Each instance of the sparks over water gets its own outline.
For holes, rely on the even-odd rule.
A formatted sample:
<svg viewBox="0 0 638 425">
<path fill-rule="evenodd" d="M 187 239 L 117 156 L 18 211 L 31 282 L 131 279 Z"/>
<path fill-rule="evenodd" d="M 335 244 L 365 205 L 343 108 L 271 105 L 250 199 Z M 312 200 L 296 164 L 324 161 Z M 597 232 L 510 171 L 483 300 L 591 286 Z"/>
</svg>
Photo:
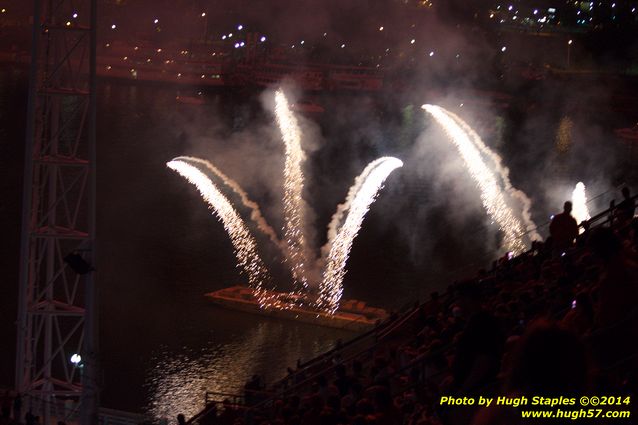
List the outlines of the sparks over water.
<svg viewBox="0 0 638 425">
<path fill-rule="evenodd" d="M 284 193 L 284 238 L 288 247 L 287 259 L 291 264 L 291 270 L 295 284 L 295 292 L 300 294 L 306 291 L 308 287 L 308 282 L 306 270 L 306 266 L 309 262 L 305 237 L 303 230 L 305 224 L 304 215 L 303 191 L 304 179 L 301 166 L 305 158 L 301 146 L 301 133 L 294 115 L 290 109 L 289 104 L 282 90 L 278 90 L 275 94 L 275 114 L 277 123 L 280 129 L 285 146 Z"/>
<path fill-rule="evenodd" d="M 208 161 L 194 157 L 180 156 L 166 164 L 195 185 L 204 199 L 221 220 L 233 243 L 239 265 L 244 269 L 261 307 L 270 308 L 289 309 L 304 302 L 308 302 L 308 274 L 315 271 L 321 276 L 318 299 L 309 302 L 331 314 L 336 313 L 343 290 L 342 286 L 346 264 L 354 239 L 361 227 L 364 217 L 390 173 L 404 164 L 394 157 L 384 157 L 371 162 L 356 179 L 348 194 L 344 203 L 339 205 L 328 227 L 328 241 L 322 249 L 320 264 L 324 266 L 323 272 L 312 268 L 309 259 L 313 257 L 306 244 L 304 229 L 304 204 L 302 197 L 304 178 L 301 165 L 304 159 L 299 128 L 285 96 L 281 90 L 275 94 L 275 115 L 285 146 L 286 159 L 284 173 L 284 241 L 280 240 L 274 230 L 265 220 L 258 205 L 249 199 L 247 193 L 233 180 Z M 299 296 L 291 303 L 284 294 L 266 290 L 262 285 L 270 280 L 269 272 L 256 251 L 256 243 L 245 224 L 230 202 L 215 185 L 209 177 L 189 162 L 203 165 L 225 185 L 239 196 L 243 205 L 251 209 L 251 217 L 259 229 L 281 248 L 284 253 L 296 286 L 291 294 Z"/>
<path fill-rule="evenodd" d="M 480 189 L 482 203 L 488 214 L 497 224 L 504 235 L 502 247 L 515 255 L 524 252 L 525 246 L 521 240 L 524 230 L 522 225 L 506 202 L 503 192 L 499 186 L 496 177 L 484 162 L 478 149 L 464 130 L 443 108 L 432 105 L 423 105 L 422 108 L 428 112 L 443 128 L 460 153 L 470 174 Z"/>
<path fill-rule="evenodd" d="M 230 202 L 217 188 L 209 178 L 197 168 L 181 160 L 168 161 L 167 166 L 177 172 L 197 188 L 203 198 L 221 221 L 232 242 L 238 262 L 238 266 L 242 267 L 248 277 L 249 283 L 254 290 L 261 307 L 268 307 L 269 301 L 263 290 L 263 283 L 270 279 L 267 270 L 256 250 L 256 242 L 250 234 L 243 221 L 237 213 Z"/>
<path fill-rule="evenodd" d="M 533 221 L 531 217 L 531 201 L 524 192 L 513 187 L 509 178 L 509 168 L 503 165 L 501 157 L 487 146 L 476 132 L 463 120 L 457 115 L 450 111 L 444 110 L 445 113 L 453 119 L 465 132 L 473 143 L 481 152 L 484 155 L 492 161 L 494 169 L 499 176 L 503 184 L 505 190 L 512 198 L 517 200 L 522 206 L 521 213 L 521 217 L 525 225 L 530 240 L 543 240 L 536 230 L 537 226 Z"/>
<path fill-rule="evenodd" d="M 584 184 L 582 182 L 578 182 L 575 187 L 572 193 L 572 207 L 573 205 L 572 214 L 578 224 L 588 220 L 591 218 L 587 205 L 586 189 Z M 579 232 L 583 233 L 585 229 L 580 228 Z"/>
<path fill-rule="evenodd" d="M 399 159 L 391 157 L 383 157 L 370 164 L 356 180 L 349 193 L 345 203 L 339 206 L 333 218 L 336 226 L 347 209 L 348 213 L 346 219 L 336 232 L 333 239 L 329 241 L 330 248 L 327 256 L 321 284 L 318 305 L 332 314 L 336 313 L 343 290 L 342 282 L 346 272 L 345 267 L 354 239 L 361 227 L 365 215 L 374 201 L 385 180 L 393 170 L 404 165 Z"/>
<path fill-rule="evenodd" d="M 268 236 L 270 240 L 278 246 L 283 249 L 283 242 L 278 238 L 276 233 L 272 227 L 266 221 L 261 212 L 259 205 L 248 197 L 248 195 L 241 187 L 238 183 L 229 177 L 207 160 L 189 156 L 179 156 L 181 157 L 174 158 L 173 161 L 185 161 L 198 163 L 204 165 L 210 171 L 216 175 L 222 182 L 233 190 L 240 198 L 243 205 L 251 209 L 251 218 L 258 227 L 258 229 Z"/>
</svg>

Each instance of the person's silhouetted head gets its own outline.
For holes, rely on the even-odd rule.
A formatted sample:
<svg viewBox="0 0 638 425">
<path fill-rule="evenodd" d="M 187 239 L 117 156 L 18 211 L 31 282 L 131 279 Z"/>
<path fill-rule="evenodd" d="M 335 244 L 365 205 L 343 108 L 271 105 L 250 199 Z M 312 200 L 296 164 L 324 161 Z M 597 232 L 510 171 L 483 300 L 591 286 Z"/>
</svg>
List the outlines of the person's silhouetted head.
<svg viewBox="0 0 638 425">
<path fill-rule="evenodd" d="M 571 213 L 572 209 L 572 202 L 568 201 L 567 200 L 564 204 L 564 212 L 567 213 Z"/>
<path fill-rule="evenodd" d="M 577 336 L 572 333 L 546 321 L 540 321 L 532 326 L 520 341 L 509 372 L 509 390 L 526 394 L 560 394 L 560 395 L 581 393 L 586 389 L 588 381 L 588 363 L 584 345 Z"/>
<path fill-rule="evenodd" d="M 186 417 L 182 414 L 178 414 L 177 416 L 177 420 L 179 425 L 184 425 L 186 423 L 185 418 Z"/>
<path fill-rule="evenodd" d="M 621 191 L 622 194 L 625 199 L 628 199 L 630 196 L 630 189 L 626 186 L 624 186 Z"/>
</svg>

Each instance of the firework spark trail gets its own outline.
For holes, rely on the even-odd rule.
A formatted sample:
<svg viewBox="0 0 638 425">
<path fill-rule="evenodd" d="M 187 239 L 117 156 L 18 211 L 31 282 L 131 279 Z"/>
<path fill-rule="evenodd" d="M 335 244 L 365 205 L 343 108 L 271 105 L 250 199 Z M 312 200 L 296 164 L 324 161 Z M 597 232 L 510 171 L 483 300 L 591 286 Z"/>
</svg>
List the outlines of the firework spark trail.
<svg viewBox="0 0 638 425">
<path fill-rule="evenodd" d="M 572 193 L 572 207 L 573 205 L 572 214 L 578 224 L 588 220 L 591 218 L 587 205 L 586 189 L 584 184 L 582 182 L 578 182 L 575 187 Z M 584 229 L 580 227 L 579 232 L 583 234 Z"/>
<path fill-rule="evenodd" d="M 469 172 L 481 191 L 482 202 L 489 216 L 496 222 L 500 229 L 504 233 L 503 248 L 516 255 L 525 251 L 525 245 L 521 242 L 520 237 L 524 231 L 522 225 L 507 205 L 502 192 L 494 175 L 482 159 L 479 151 L 470 138 L 457 123 L 438 106 L 430 105 L 423 105 L 422 108 L 428 112 L 439 123 L 455 145 L 464 160 Z"/>
<path fill-rule="evenodd" d="M 222 194 L 208 177 L 196 167 L 181 160 L 172 160 L 166 164 L 195 186 L 203 198 L 221 221 L 230 238 L 233 245 L 239 266 L 243 268 L 248 277 L 249 283 L 253 289 L 261 307 L 268 307 L 271 302 L 265 294 L 262 287 L 263 283 L 269 279 L 269 274 L 263 262 L 256 251 L 256 243 L 243 221 L 233 207 L 229 200 Z"/>
<path fill-rule="evenodd" d="M 277 245 L 280 249 L 284 250 L 284 243 L 278 237 L 276 233 L 263 216 L 258 204 L 250 199 L 247 194 L 236 181 L 227 176 L 210 162 L 206 160 L 194 157 L 186 156 L 180 156 L 172 160 L 174 161 L 186 161 L 198 163 L 205 166 L 220 179 L 225 184 L 233 190 L 240 198 L 244 206 L 245 206 L 251 209 L 251 214 L 250 218 L 255 222 L 259 230 L 269 237 L 269 239 Z"/>
<path fill-rule="evenodd" d="M 324 309 L 331 314 L 336 313 L 343 290 L 342 282 L 346 272 L 345 267 L 354 239 L 361 227 L 365 215 L 374 201 L 385 180 L 393 170 L 404 165 L 399 159 L 391 157 L 385 157 L 373 162 L 377 165 L 371 170 L 365 169 L 362 175 L 369 171 L 366 178 L 359 183 L 357 192 L 351 201 L 350 207 L 346 218 L 343 224 L 339 229 L 331 244 L 327 258 L 319 293 L 318 306 Z"/>
<path fill-rule="evenodd" d="M 303 228 L 305 224 L 304 217 L 304 205 L 302 196 L 304 181 L 301 165 L 305 158 L 301 148 L 300 131 L 295 117 L 290 109 L 288 102 L 282 90 L 277 90 L 275 97 L 275 112 L 276 120 L 280 129 L 285 146 L 284 191 L 284 217 L 285 221 L 284 232 L 284 238 L 288 247 L 287 259 L 291 264 L 291 270 L 295 285 L 295 293 L 301 294 L 307 290 L 308 284 L 306 269 L 306 264 L 310 263 Z"/>
<path fill-rule="evenodd" d="M 531 217 L 531 201 L 523 191 L 513 187 L 509 178 L 509 168 L 503 165 L 501 157 L 487 146 L 471 126 L 454 113 L 443 109 L 442 111 L 452 118 L 465 132 L 477 148 L 487 157 L 492 161 L 495 170 L 500 177 L 506 192 L 513 198 L 519 201 L 522 205 L 521 216 L 528 234 L 530 240 L 542 240 L 536 229 L 537 227 Z"/>
<path fill-rule="evenodd" d="M 362 173 L 356 177 L 354 183 L 349 190 L 344 203 L 339 204 L 328 226 L 327 237 L 327 242 L 321 249 L 322 256 L 324 259 L 328 255 L 332 242 L 337 235 L 337 233 L 342 224 L 344 215 L 350 208 L 357 194 L 371 173 L 381 164 L 387 160 L 387 158 L 380 158 L 370 163 L 369 163 Z"/>
</svg>

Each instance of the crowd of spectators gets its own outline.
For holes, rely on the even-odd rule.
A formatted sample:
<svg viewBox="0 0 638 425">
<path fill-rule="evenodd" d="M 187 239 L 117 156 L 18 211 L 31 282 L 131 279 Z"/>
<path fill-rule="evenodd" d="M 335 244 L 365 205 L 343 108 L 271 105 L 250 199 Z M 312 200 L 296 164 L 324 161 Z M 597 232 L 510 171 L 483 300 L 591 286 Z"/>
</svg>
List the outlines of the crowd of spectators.
<svg viewBox="0 0 638 425">
<path fill-rule="evenodd" d="M 507 255 L 495 262 L 491 270 L 480 270 L 474 277 L 453 283 L 444 294 L 432 293 L 431 299 L 387 325 L 382 336 L 356 355 L 349 356 L 339 349 L 312 366 L 289 369 L 289 376 L 270 389 L 277 395 L 266 400 L 252 400 L 251 406 L 227 406 L 221 410 L 233 411 L 234 415 L 203 417 L 201 424 L 318 425 L 437 425 L 484 424 L 507 425 L 535 423 L 529 419 L 521 419 L 520 407 L 441 406 L 440 397 L 546 396 L 615 395 L 635 394 L 638 330 L 638 218 L 634 218 L 635 204 L 625 188 L 622 202 L 608 213 L 604 224 L 591 227 L 582 222 L 583 233 L 579 234 L 567 203 L 545 242 L 535 242 L 529 252 L 513 258 Z"/>
</svg>

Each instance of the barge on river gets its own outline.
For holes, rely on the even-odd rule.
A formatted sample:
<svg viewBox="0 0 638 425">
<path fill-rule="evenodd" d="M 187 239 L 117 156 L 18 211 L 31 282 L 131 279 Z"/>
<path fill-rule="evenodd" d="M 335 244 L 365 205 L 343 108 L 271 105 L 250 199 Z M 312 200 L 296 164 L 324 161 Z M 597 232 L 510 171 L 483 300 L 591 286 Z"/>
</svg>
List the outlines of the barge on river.
<svg viewBox="0 0 638 425">
<path fill-rule="evenodd" d="M 286 309 L 273 308 L 261 309 L 252 289 L 244 286 L 234 286 L 205 294 L 206 298 L 214 304 L 227 308 L 270 317 L 292 320 L 327 327 L 356 331 L 363 331 L 371 329 L 379 322 L 387 318 L 388 314 L 384 309 L 367 306 L 365 302 L 356 300 L 346 300 L 341 302 L 339 308 L 333 316 L 310 306 L 289 305 Z M 288 294 L 268 290 L 269 294 L 284 299 Z"/>
</svg>

